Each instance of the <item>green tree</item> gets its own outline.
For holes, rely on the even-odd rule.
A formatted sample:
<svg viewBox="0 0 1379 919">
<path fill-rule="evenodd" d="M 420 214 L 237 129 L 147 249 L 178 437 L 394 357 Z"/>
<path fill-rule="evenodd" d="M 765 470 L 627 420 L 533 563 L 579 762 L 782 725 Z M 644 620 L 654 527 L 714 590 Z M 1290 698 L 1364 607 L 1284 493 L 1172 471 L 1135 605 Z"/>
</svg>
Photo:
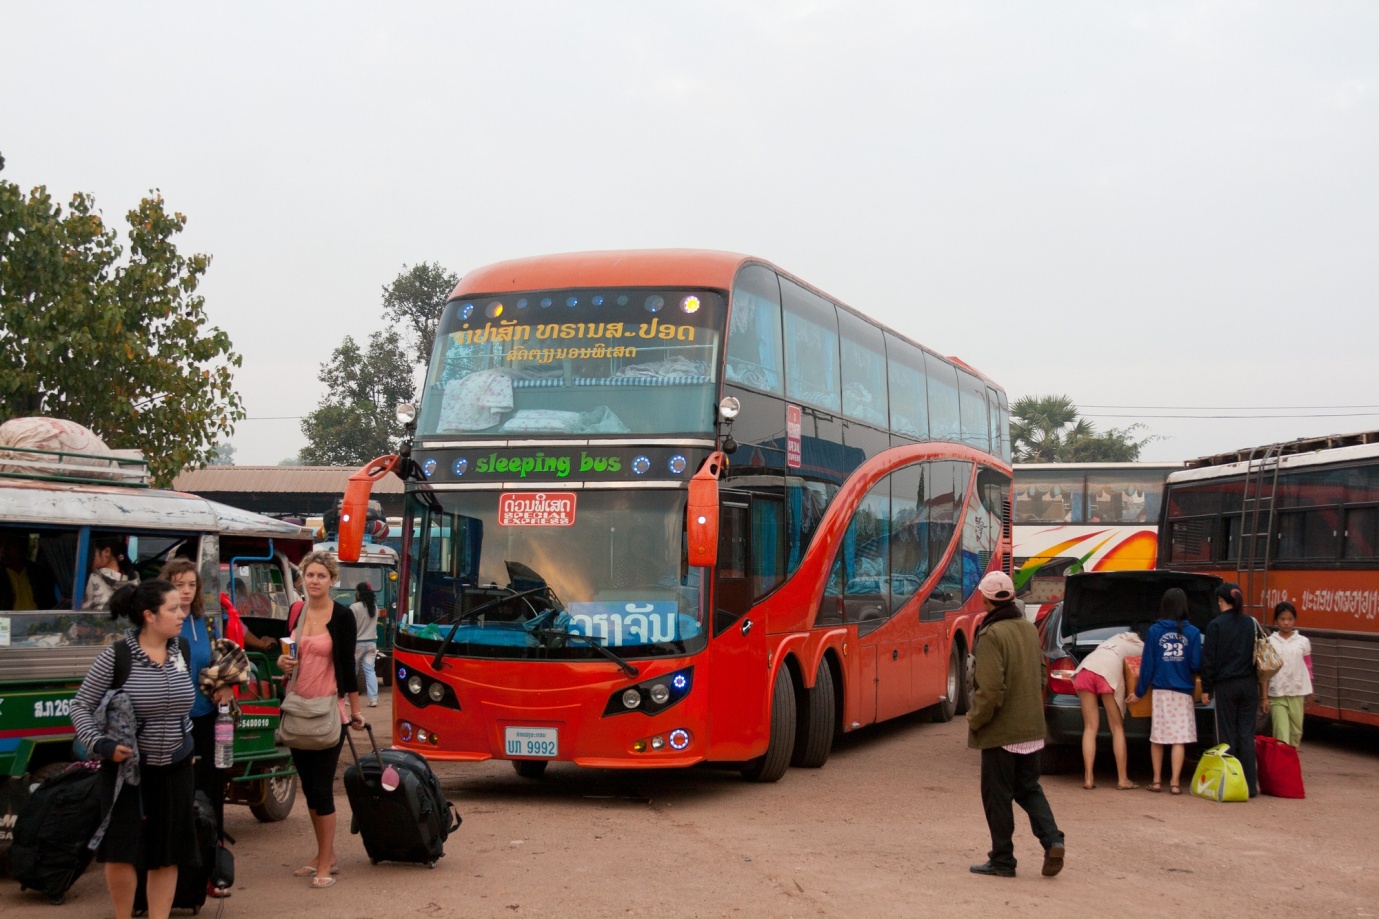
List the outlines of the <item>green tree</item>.
<svg viewBox="0 0 1379 919">
<path fill-rule="evenodd" d="M 203 298 L 195 292 L 211 261 L 207 254 L 179 254 L 173 238 L 185 228 L 186 216 L 168 210 L 156 189 L 128 214 L 128 254 L 121 248 L 116 231 L 104 224 L 91 195 L 76 193 L 65 211 L 41 185 L 26 194 L 13 183 L 0 180 L 0 418 L 40 414 L 66 418 L 92 428 L 113 447 L 143 451 L 156 484 L 167 485 L 185 466 L 205 464 L 217 442 L 229 435 L 245 411 L 233 385 L 233 370 L 242 364 L 225 331 L 207 325 Z"/>
<path fill-rule="evenodd" d="M 1078 408 L 1069 397 L 1061 395 L 1022 396 L 1011 405 L 1011 436 L 1015 461 L 1029 463 L 1074 462 L 1132 462 L 1138 460 L 1143 447 L 1154 440 L 1153 436 L 1136 439 L 1137 432 L 1143 430 L 1143 425 L 1137 424 L 1121 429 L 1113 428 L 1098 433 L 1092 423 L 1079 416 Z"/>
<path fill-rule="evenodd" d="M 403 270 L 392 283 L 383 287 L 383 319 L 401 323 L 409 334 L 415 362 L 424 365 L 429 361 L 439 320 L 445 304 L 458 282 L 458 276 L 439 265 L 424 262 L 409 268 L 404 264 Z"/>
<path fill-rule="evenodd" d="M 234 461 L 234 457 L 237 451 L 235 446 L 231 443 L 227 442 L 222 442 L 215 445 L 208 460 L 208 465 L 215 466 L 230 466 L 235 465 Z"/>
<path fill-rule="evenodd" d="M 326 394 L 316 409 L 304 418 L 301 427 L 309 443 L 300 453 L 301 462 L 308 465 L 361 465 L 378 456 L 395 451 L 404 433 L 403 426 L 396 421 L 395 408 L 399 402 L 411 401 L 414 393 L 413 366 L 408 360 L 397 331 L 372 333 L 365 351 L 348 335 L 321 367 L 318 378 L 326 387 Z"/>
</svg>

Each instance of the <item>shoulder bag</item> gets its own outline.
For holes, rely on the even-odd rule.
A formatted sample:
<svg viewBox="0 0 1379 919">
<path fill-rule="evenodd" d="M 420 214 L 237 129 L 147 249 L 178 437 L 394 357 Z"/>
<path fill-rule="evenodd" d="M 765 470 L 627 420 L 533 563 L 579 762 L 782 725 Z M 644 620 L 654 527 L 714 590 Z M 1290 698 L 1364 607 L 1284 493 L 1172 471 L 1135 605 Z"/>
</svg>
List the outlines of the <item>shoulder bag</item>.
<svg viewBox="0 0 1379 919">
<path fill-rule="evenodd" d="M 338 699 L 332 695 L 308 699 L 295 692 L 295 687 L 300 668 L 300 653 L 299 649 L 299 666 L 294 671 L 291 685 L 281 704 L 281 718 L 278 733 L 279 740 L 290 748 L 305 750 L 328 749 L 338 744 L 342 727 L 339 712 Z M 297 648 L 301 649 L 301 633 L 304 629 L 304 615 L 300 615 L 297 625 Z"/>
<path fill-rule="evenodd" d="M 1250 617 L 1255 629 L 1254 662 L 1258 677 L 1262 680 L 1268 680 L 1282 669 L 1283 663 L 1280 653 L 1268 639 L 1268 635 L 1258 621 Z"/>
</svg>

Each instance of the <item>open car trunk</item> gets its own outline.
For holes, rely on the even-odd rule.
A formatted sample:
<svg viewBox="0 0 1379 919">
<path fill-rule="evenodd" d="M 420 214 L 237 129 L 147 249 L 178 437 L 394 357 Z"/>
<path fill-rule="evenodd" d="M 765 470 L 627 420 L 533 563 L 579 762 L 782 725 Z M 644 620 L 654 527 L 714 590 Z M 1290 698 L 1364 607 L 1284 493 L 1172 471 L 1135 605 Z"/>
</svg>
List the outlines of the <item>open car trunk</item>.
<svg viewBox="0 0 1379 919">
<path fill-rule="evenodd" d="M 1168 588 L 1182 588 L 1187 595 L 1189 606 L 1189 621 L 1201 629 L 1216 615 L 1215 589 L 1223 582 L 1217 576 L 1162 570 L 1113 572 L 1091 572 L 1072 575 L 1067 578 L 1060 627 L 1062 638 L 1071 639 L 1078 660 L 1102 641 L 1120 632 L 1133 631 L 1144 637 L 1152 623 L 1158 620 L 1161 599 Z"/>
</svg>

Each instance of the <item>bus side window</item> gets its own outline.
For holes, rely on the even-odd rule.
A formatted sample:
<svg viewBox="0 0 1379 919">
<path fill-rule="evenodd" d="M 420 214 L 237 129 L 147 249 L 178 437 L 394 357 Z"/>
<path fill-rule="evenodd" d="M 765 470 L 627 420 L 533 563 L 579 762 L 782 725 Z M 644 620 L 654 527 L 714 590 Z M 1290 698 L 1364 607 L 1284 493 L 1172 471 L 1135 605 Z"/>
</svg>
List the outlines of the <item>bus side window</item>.
<svg viewBox="0 0 1379 919">
<path fill-rule="evenodd" d="M 780 293 L 776 274 L 763 266 L 751 265 L 742 269 L 735 280 L 730 313 L 726 361 L 726 378 L 730 381 L 778 395 L 782 394 L 782 339 Z"/>
<path fill-rule="evenodd" d="M 750 552 L 750 503 L 724 500 L 721 507 L 713 634 L 719 635 L 744 615 L 752 605 L 752 580 L 749 576 Z"/>
</svg>

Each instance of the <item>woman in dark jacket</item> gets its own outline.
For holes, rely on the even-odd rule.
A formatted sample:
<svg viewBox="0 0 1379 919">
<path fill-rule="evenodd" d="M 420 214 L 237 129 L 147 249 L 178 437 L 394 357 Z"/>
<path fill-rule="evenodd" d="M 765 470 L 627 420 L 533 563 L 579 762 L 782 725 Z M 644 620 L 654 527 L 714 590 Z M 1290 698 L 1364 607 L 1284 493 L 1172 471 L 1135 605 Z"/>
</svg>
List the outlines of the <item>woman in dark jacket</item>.
<svg viewBox="0 0 1379 919">
<path fill-rule="evenodd" d="M 1243 613 L 1243 595 L 1238 584 L 1225 582 L 1216 590 L 1220 614 L 1208 624 L 1204 633 L 1201 676 L 1204 703 L 1214 694 L 1218 741 L 1228 744 L 1242 766 L 1251 798 L 1258 794 L 1254 739 L 1255 715 L 1259 704 L 1260 688 L 1254 661 L 1255 620 Z"/>
<path fill-rule="evenodd" d="M 360 707 L 355 670 L 356 621 L 350 609 L 332 600 L 330 591 L 339 574 L 339 565 L 331 553 L 319 551 L 308 554 L 301 563 L 307 601 L 295 610 L 289 629 L 297 644 L 296 659 L 280 655 L 277 665 L 292 678 L 291 690 L 307 699 L 334 695 L 339 701 L 341 723 L 360 731 L 366 726 Z M 333 886 L 337 871 L 334 847 L 336 820 L 334 801 L 334 778 L 344 738 L 343 728 L 335 746 L 322 750 L 291 750 L 292 756 L 308 806 L 318 848 L 315 858 L 293 873 L 299 877 L 312 877 L 311 886 L 318 889 Z"/>
</svg>

